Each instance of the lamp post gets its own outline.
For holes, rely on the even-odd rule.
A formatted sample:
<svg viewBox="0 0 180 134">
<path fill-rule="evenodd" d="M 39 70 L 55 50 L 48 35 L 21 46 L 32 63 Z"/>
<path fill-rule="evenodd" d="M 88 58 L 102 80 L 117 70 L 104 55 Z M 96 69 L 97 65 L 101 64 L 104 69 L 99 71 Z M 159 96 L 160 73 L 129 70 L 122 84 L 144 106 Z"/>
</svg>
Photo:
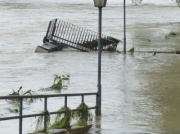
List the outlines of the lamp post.
<svg viewBox="0 0 180 134">
<path fill-rule="evenodd" d="M 94 4 L 96 8 L 97 6 L 99 9 L 99 22 L 98 26 L 99 24 L 98 29 L 98 83 L 97 88 L 98 86 L 98 91 L 97 106 L 97 110 L 96 114 L 99 115 L 101 114 L 101 47 L 102 49 L 101 45 L 102 45 L 101 37 L 102 21 L 102 8 L 106 6 L 107 0 L 94 0 Z"/>
</svg>

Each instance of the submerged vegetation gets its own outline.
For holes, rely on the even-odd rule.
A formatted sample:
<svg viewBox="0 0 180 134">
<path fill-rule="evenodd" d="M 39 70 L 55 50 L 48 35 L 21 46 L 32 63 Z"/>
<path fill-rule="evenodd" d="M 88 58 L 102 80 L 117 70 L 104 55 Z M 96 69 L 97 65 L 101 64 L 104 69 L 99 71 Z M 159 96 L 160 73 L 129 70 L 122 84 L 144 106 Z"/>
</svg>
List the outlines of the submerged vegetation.
<svg viewBox="0 0 180 134">
<path fill-rule="evenodd" d="M 131 55 L 134 54 L 135 50 L 134 43 L 133 46 L 129 51 L 129 52 Z"/>
<path fill-rule="evenodd" d="M 22 89 L 22 86 L 20 87 L 19 88 L 16 92 L 13 88 L 12 90 L 14 91 L 10 94 L 8 94 L 12 96 L 15 95 L 32 95 L 36 93 L 30 89 L 26 91 L 23 93 Z M 21 90 L 22 92 L 20 92 Z"/>
<path fill-rule="evenodd" d="M 33 95 L 37 93 L 35 92 L 30 89 L 24 92 L 22 91 L 22 87 L 24 86 L 20 86 L 18 90 L 16 92 L 13 88 L 12 90 L 14 91 L 10 94 L 8 95 L 13 96 L 20 96 L 29 95 Z M 29 98 L 31 99 L 26 99 L 24 100 L 29 100 L 29 102 L 32 102 L 37 99 Z M 13 102 L 17 102 L 19 100 L 17 99 L 12 99 Z"/>
<path fill-rule="evenodd" d="M 138 5 L 141 4 L 143 0 L 132 0 L 132 2 L 134 5 Z M 171 1 L 175 1 L 178 7 L 179 5 L 180 7 L 180 0 L 173 0 Z"/>
<path fill-rule="evenodd" d="M 18 113 L 20 111 L 16 108 L 14 109 L 8 108 L 7 110 L 11 113 Z"/>
<path fill-rule="evenodd" d="M 55 74 L 54 77 L 54 82 L 52 86 L 50 87 L 51 89 L 60 90 L 62 87 L 62 80 L 61 76 Z"/>
<path fill-rule="evenodd" d="M 172 38 L 170 37 L 174 37 L 180 35 L 180 32 L 176 32 L 172 31 L 170 33 L 165 36 L 165 38 L 166 40 Z"/>
<path fill-rule="evenodd" d="M 176 50 L 176 54 L 180 54 L 180 51 L 178 50 Z"/>
<path fill-rule="evenodd" d="M 81 126 L 87 126 L 88 125 L 88 121 L 92 121 L 92 118 L 93 116 L 90 112 L 87 105 L 84 103 L 80 104 L 77 108 L 78 109 L 82 109 L 79 111 L 74 111 L 73 114 L 73 119 L 74 117 L 77 121 L 77 124 Z"/>
<path fill-rule="evenodd" d="M 60 112 L 55 116 L 54 121 L 51 126 L 50 121 L 50 115 L 48 111 L 44 111 L 40 113 L 44 115 L 42 116 L 40 116 L 37 120 L 37 122 L 35 130 L 33 133 L 29 133 L 32 134 L 42 133 L 47 133 L 47 130 L 53 129 L 65 129 L 70 130 L 71 128 L 71 123 L 72 119 L 78 120 L 77 121 L 77 125 L 84 126 L 88 126 L 88 122 L 91 121 L 92 121 L 92 117 L 93 117 L 89 110 L 87 105 L 84 103 L 82 103 L 76 108 L 80 111 L 74 110 L 76 111 L 72 111 L 70 108 L 66 107 L 63 107 L 56 112 Z M 47 117 L 47 119 L 46 124 L 47 128 L 46 132 L 42 126 L 43 124 L 43 118 L 45 114 Z"/>
<path fill-rule="evenodd" d="M 72 125 L 72 119 L 74 123 L 74 121 L 76 121 L 76 125 L 84 126 L 88 126 L 93 116 L 90 112 L 87 105 L 85 103 L 81 103 L 76 109 L 77 110 L 71 110 L 71 109 L 67 107 L 63 107 L 57 111 L 57 113 L 54 119 L 55 120 L 50 120 L 50 114 L 48 110 L 46 110 L 40 113 L 40 115 L 37 119 L 36 126 L 34 132 L 28 134 L 48 133 L 47 132 L 47 130 L 54 129 L 65 129 L 70 130 Z M 58 75 L 54 75 L 54 82 L 51 88 L 56 89 L 58 90 L 62 88 L 62 81 L 64 80 L 68 80 L 70 79 L 70 75 L 64 75 L 60 76 Z M 20 86 L 18 90 L 14 90 L 13 88 L 13 92 L 10 94 L 8 95 L 15 96 L 29 95 L 33 95 L 36 93 L 30 89 L 24 92 L 22 91 L 22 87 L 24 86 Z M 20 110 L 16 108 L 14 109 L 7 109 L 12 113 L 18 113 L 19 111 Z M 19 102 L 19 98 L 14 101 Z M 46 117 L 46 120 L 43 118 Z M 52 125 L 51 122 L 51 121 L 53 121 Z M 32 99 L 31 102 L 33 102 Z M 43 126 L 45 125 L 46 127 Z"/>
<path fill-rule="evenodd" d="M 72 110 L 71 112 L 70 108 L 66 107 L 62 107 L 62 108 L 57 111 L 59 112 L 64 111 L 64 113 L 58 113 L 55 118 L 54 121 L 54 123 L 48 128 L 51 129 L 59 129 L 63 128 L 66 129 L 70 129 L 71 127 L 70 123 L 71 124 L 72 117 L 71 119 L 72 115 Z"/>
<path fill-rule="evenodd" d="M 69 80 L 70 79 L 70 75 L 64 75 L 60 76 L 56 74 L 54 74 L 54 80 L 53 84 L 50 88 L 53 90 L 61 90 L 62 88 L 62 84 L 63 80 Z"/>
<path fill-rule="evenodd" d="M 142 2 L 142 0 L 132 0 L 132 3 L 135 5 L 141 4 Z"/>
<path fill-rule="evenodd" d="M 135 50 L 134 47 L 130 49 L 129 52 L 131 54 L 133 54 Z"/>
<path fill-rule="evenodd" d="M 118 40 L 109 36 L 105 38 L 101 38 L 102 46 L 102 51 L 111 52 L 115 52 L 116 50 L 117 44 L 121 41 L 119 40 Z M 80 43 L 77 43 L 77 45 L 87 48 L 93 51 L 97 51 L 98 49 L 98 39 L 96 39 L 89 41 L 85 41 L 82 43 L 78 42 Z"/>
<path fill-rule="evenodd" d="M 47 110 L 43 111 L 39 114 L 43 114 L 42 115 L 38 117 L 36 127 L 34 132 L 29 134 L 45 133 L 46 131 L 45 129 L 44 131 L 43 124 L 44 123 L 43 120 L 45 114 L 46 116 L 46 120 L 47 118 L 46 123 L 47 127 L 50 126 L 50 115 L 48 111 Z"/>
</svg>

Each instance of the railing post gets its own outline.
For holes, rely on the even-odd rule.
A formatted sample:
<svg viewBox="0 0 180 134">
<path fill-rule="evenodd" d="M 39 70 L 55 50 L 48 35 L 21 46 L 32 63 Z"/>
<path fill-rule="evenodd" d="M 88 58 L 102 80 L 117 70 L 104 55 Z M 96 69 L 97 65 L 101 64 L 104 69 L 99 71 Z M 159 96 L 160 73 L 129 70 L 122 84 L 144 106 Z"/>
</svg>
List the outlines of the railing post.
<svg viewBox="0 0 180 134">
<path fill-rule="evenodd" d="M 19 117 L 20 115 L 19 120 L 19 134 L 22 134 L 22 123 L 23 119 L 22 118 L 23 110 L 22 112 L 23 108 L 23 98 L 19 98 Z"/>
<path fill-rule="evenodd" d="M 99 109 L 99 105 L 98 100 L 99 100 L 98 96 L 99 94 L 97 92 L 96 97 L 96 114 L 98 117 Z"/>
<path fill-rule="evenodd" d="M 67 108 L 67 96 L 65 96 L 65 103 L 64 107 Z"/>
<path fill-rule="evenodd" d="M 47 97 L 45 97 L 44 100 L 44 129 L 45 133 L 47 129 L 47 112 L 46 114 L 47 110 Z"/>
<path fill-rule="evenodd" d="M 82 95 L 82 104 L 84 104 L 84 95 Z"/>
</svg>

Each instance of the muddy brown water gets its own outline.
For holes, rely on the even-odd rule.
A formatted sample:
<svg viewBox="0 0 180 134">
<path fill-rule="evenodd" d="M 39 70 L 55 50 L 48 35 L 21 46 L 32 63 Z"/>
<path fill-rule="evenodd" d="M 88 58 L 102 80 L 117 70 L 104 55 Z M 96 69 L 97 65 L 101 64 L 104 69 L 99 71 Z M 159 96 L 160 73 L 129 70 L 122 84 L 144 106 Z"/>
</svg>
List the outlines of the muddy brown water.
<svg viewBox="0 0 180 134">
<path fill-rule="evenodd" d="M 0 2 L 0 46 L 0 95 L 7 95 L 11 93 L 12 89 L 17 89 L 23 85 L 23 90 L 31 89 L 39 93 L 57 93 L 55 92 L 43 92 L 38 89 L 49 87 L 53 82 L 53 74 L 70 74 L 70 84 L 68 90 L 61 91 L 65 93 L 92 92 L 97 92 L 97 53 L 82 53 L 75 50 L 66 50 L 59 52 L 44 54 L 34 53 L 36 46 L 42 44 L 42 40 L 45 35 L 49 20 L 57 18 L 67 21 L 92 30 L 97 31 L 97 9 L 90 5 L 78 5 L 74 4 L 66 5 L 56 4 L 50 5 L 46 4 L 18 3 L 14 4 L 10 2 L 6 3 Z M 179 106 L 180 98 L 180 56 L 175 54 L 156 54 L 154 57 L 152 53 L 142 53 L 137 53 L 124 55 L 121 53 L 102 53 L 102 117 L 94 119 L 92 128 L 89 133 L 105 134 L 114 133 L 112 134 L 131 133 L 180 133 L 180 104 Z M 179 40 L 179 36 L 165 40 L 165 36 L 171 31 L 180 32 L 180 20 L 177 16 L 180 12 L 179 8 L 174 6 L 151 6 L 127 6 L 127 51 L 134 46 L 136 51 L 173 51 L 180 50 Z M 123 10 L 121 5 L 111 5 L 103 9 L 103 33 L 121 39 L 123 38 Z M 0 122 L 0 134 L 9 133 L 18 134 L 18 120 Z M 39 112 L 43 109 L 43 102 L 38 101 L 32 104 L 25 103 L 24 114 Z M 6 101 L 0 101 L 0 117 L 16 115 L 18 114 L 8 112 L 8 108 L 16 108 L 16 106 Z M 33 132 L 35 124 L 35 118 L 30 119 L 24 119 L 23 133 Z M 49 105 L 50 111 L 54 111 L 63 106 L 63 99 L 49 99 Z M 80 102 L 80 98 L 71 98 L 68 103 L 71 108 L 75 108 Z M 95 102 L 95 98 L 85 98 L 85 102 L 90 106 L 94 106 Z M 118 49 L 122 51 L 123 47 L 121 43 Z"/>
</svg>

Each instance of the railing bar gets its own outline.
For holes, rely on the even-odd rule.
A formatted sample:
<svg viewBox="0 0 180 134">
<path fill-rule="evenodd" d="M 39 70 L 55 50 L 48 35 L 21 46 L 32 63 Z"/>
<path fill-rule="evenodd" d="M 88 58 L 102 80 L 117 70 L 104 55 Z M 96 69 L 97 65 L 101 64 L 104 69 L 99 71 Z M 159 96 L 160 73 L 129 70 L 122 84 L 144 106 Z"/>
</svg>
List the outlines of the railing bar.
<svg viewBox="0 0 180 134">
<path fill-rule="evenodd" d="M 33 114 L 31 115 L 25 115 L 21 117 L 26 118 L 32 117 L 41 116 L 45 114 Z M 63 111 L 53 112 L 49 112 L 50 115 L 53 114 L 63 113 L 67 111 L 65 111 L 61 110 Z M 96 105 L 95 107 L 90 107 L 87 109 L 96 109 Z M 72 111 L 78 111 L 82 109 L 80 109 L 72 109 Z M 17 118 L 19 117 L 18 115 Z"/>
<path fill-rule="evenodd" d="M 0 96 L 0 99 L 13 99 L 28 98 L 38 98 L 53 97 L 57 97 L 72 96 L 80 96 L 85 95 L 86 96 L 97 95 L 97 93 L 79 93 L 75 94 L 59 94 L 45 95 L 32 95 L 18 96 Z"/>
<path fill-rule="evenodd" d="M 82 45 L 84 43 L 86 35 L 86 30 L 83 29 L 82 38 Z"/>
<path fill-rule="evenodd" d="M 72 23 L 71 26 L 71 35 L 70 40 L 72 42 L 71 45 L 75 44 L 74 43 L 73 41 L 74 39 L 74 31 Z"/>
<path fill-rule="evenodd" d="M 59 28 L 59 26 L 61 24 L 58 23 L 56 27 L 55 34 L 53 34 L 58 36 Z M 57 40 L 58 42 L 58 39 Z"/>
<path fill-rule="evenodd" d="M 73 41 L 75 44 L 78 37 L 78 33 L 76 32 L 78 32 L 78 27 L 77 26 L 73 26 L 74 30 L 73 34 L 74 32 L 73 37 Z M 77 34 L 77 36 L 75 35 Z M 77 28 L 76 29 L 76 27 L 77 27 Z M 75 38 L 75 36 L 76 36 L 76 37 Z"/>
<path fill-rule="evenodd" d="M 19 116 L 15 116 L 11 117 L 8 117 L 0 118 L 0 121 L 7 120 L 19 119 L 21 117 Z"/>
<path fill-rule="evenodd" d="M 76 44 L 79 43 L 80 33 L 80 28 L 78 26 L 76 32 L 77 30 L 76 34 L 77 32 L 77 38 L 74 39 L 76 39 L 75 42 Z"/>
<path fill-rule="evenodd" d="M 59 29 L 58 36 L 61 36 L 62 26 L 63 28 L 63 22 L 60 21 L 59 23 L 60 27 Z"/>
<path fill-rule="evenodd" d="M 79 37 L 78 43 L 82 43 L 82 39 L 81 41 L 82 35 L 81 37 L 83 30 L 84 29 L 80 28 L 81 30 Z"/>
<path fill-rule="evenodd" d="M 16 116 L 12 117 L 8 117 L 0 118 L 0 121 L 9 120 L 18 119 L 21 117 L 19 116 Z M 22 118 L 27 118 L 39 116 L 43 116 L 45 114 L 33 114 L 31 115 L 23 115 Z M 60 111 L 56 112 L 49 112 L 49 114 L 56 114 L 66 112 L 64 111 Z M 95 109 L 98 107 L 94 106 L 96 107 L 90 107 L 87 109 Z M 72 111 L 78 111 L 82 109 L 80 109 L 72 109 Z"/>
<path fill-rule="evenodd" d="M 71 32 L 71 27 L 69 23 L 68 25 L 68 32 L 67 30 L 68 35 L 67 40 L 69 41 L 70 40 Z"/>
<path fill-rule="evenodd" d="M 88 31 L 85 31 L 85 36 L 84 41 L 88 41 L 89 33 Z"/>
<path fill-rule="evenodd" d="M 63 26 L 63 22 L 61 21 L 59 21 L 60 26 L 58 34 L 59 37 L 61 37 Z M 61 39 L 59 39 L 60 43 L 63 43 L 63 40 Z M 62 40 L 62 41 L 61 42 L 61 40 Z"/>
<path fill-rule="evenodd" d="M 68 24 L 69 23 L 65 22 L 65 26 L 63 36 L 64 34 L 63 38 L 67 40 L 67 26 Z M 67 44 L 67 41 L 65 41 L 65 44 Z"/>
<path fill-rule="evenodd" d="M 63 34 L 65 22 L 63 22 L 61 23 L 62 27 L 61 25 L 61 30 L 60 34 L 63 39 L 64 35 L 65 34 Z M 64 43 L 64 41 L 61 42 Z"/>
</svg>

